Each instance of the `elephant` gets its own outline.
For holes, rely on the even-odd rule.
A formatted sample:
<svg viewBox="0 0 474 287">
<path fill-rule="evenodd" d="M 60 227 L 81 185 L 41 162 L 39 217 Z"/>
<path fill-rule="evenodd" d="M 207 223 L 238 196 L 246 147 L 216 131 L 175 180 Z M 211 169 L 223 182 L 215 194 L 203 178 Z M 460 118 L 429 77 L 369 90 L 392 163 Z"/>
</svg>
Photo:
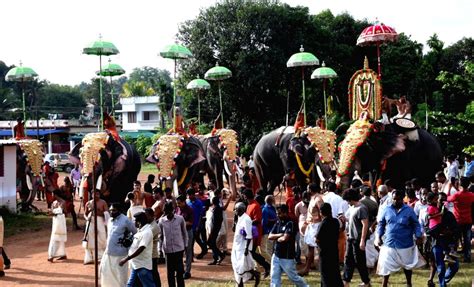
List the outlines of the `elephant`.
<svg viewBox="0 0 474 287">
<path fill-rule="evenodd" d="M 282 182 L 284 175 L 294 171 L 296 184 L 304 188 L 311 182 L 319 184 L 321 180 L 316 167 L 317 165 L 323 173 L 323 178 L 329 178 L 330 171 L 329 162 L 324 164 L 318 155 L 318 150 L 307 132 L 302 132 L 300 136 L 295 136 L 295 129 L 292 127 L 282 127 L 272 131 L 261 138 L 254 149 L 253 156 L 255 167 L 255 171 L 260 184 L 260 187 L 269 193 L 273 193 L 274 189 Z"/>
<path fill-rule="evenodd" d="M 223 174 L 226 177 L 233 197 L 235 197 L 237 193 L 236 180 L 236 173 L 237 169 L 236 162 L 238 145 L 236 132 L 230 129 L 217 129 L 213 136 L 212 134 L 198 137 L 202 145 L 207 161 L 206 160 L 205 170 L 207 173 L 210 181 L 216 185 L 218 189 L 222 189 L 224 187 L 223 178 Z"/>
<path fill-rule="evenodd" d="M 17 188 L 20 199 L 18 205 L 21 211 L 25 212 L 33 210 L 37 211 L 38 209 L 33 204 L 35 196 L 40 188 L 44 187 L 41 169 L 43 161 L 42 155 L 43 155 L 41 143 L 38 140 L 22 139 L 20 140 L 16 140 L 16 170 Z"/>
<path fill-rule="evenodd" d="M 110 203 L 117 202 L 123 202 L 128 192 L 133 191 L 133 184 L 141 170 L 141 162 L 140 157 L 135 147 L 111 132 L 107 131 L 103 132 L 93 133 L 86 134 L 82 142 L 75 145 L 69 154 L 70 159 L 73 164 L 81 164 L 83 176 L 81 186 L 87 186 L 89 191 L 94 187 L 100 189 L 101 193 L 101 197 Z"/>
<path fill-rule="evenodd" d="M 174 180 L 177 180 L 178 184 L 178 189 L 183 193 L 195 176 L 199 171 L 201 163 L 206 160 L 201 142 L 196 137 L 176 134 L 167 134 L 161 136 L 153 146 L 149 155 L 145 161 L 156 164 L 159 171 L 158 173 L 158 177 L 161 182 L 164 182 L 166 187 L 172 188 Z"/>
<path fill-rule="evenodd" d="M 424 186 L 428 186 L 434 180 L 434 176 L 442 167 L 442 153 L 441 148 L 436 138 L 425 130 L 417 127 L 408 129 L 402 127 L 395 123 L 385 125 L 379 122 L 372 124 L 368 122 L 363 123 L 359 120 L 352 124 L 340 146 L 341 152 L 339 162 L 337 182 L 342 188 L 347 188 L 354 173 L 357 169 L 359 176 L 370 172 L 372 175 L 372 183 L 374 186 L 378 179 L 384 180 L 391 179 L 391 185 L 396 188 L 403 188 L 406 181 L 417 177 Z M 365 130 L 366 134 L 366 138 L 358 141 L 354 139 L 353 148 L 348 148 L 349 152 L 344 152 L 344 145 L 348 146 L 350 143 L 351 134 L 362 134 L 360 130 Z"/>
</svg>

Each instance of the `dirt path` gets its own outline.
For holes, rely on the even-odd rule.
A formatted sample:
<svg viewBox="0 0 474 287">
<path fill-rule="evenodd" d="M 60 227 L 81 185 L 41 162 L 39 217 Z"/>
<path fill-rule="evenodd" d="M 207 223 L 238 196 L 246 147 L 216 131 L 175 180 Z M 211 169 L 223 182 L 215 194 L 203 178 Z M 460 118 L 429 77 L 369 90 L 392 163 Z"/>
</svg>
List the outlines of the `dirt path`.
<svg viewBox="0 0 474 287">
<path fill-rule="evenodd" d="M 7 238 L 4 245 L 8 255 L 12 261 L 11 269 L 6 270 L 6 276 L 0 279 L 0 286 L 83 286 L 94 286 L 94 265 L 83 265 L 84 251 L 81 244 L 83 235 L 82 231 L 71 231 L 72 225 L 68 220 L 68 240 L 66 244 L 67 260 L 51 263 L 47 261 L 47 253 L 50 237 L 50 229 L 40 231 L 29 234 L 21 235 L 17 235 Z M 186 284 L 190 286 L 204 286 L 211 280 L 216 283 L 221 282 L 230 282 L 233 278 L 233 274 L 229 256 L 228 255 L 221 266 L 209 266 L 206 264 L 213 260 L 210 252 L 204 259 L 200 260 L 195 259 L 192 268 L 192 278 L 186 281 Z M 166 285 L 166 270 L 165 265 L 159 265 L 160 278 Z M 229 226 L 232 226 L 233 214 L 232 216 L 233 204 L 232 202 L 228 209 Z M 43 202 L 35 201 L 36 206 L 45 211 L 47 205 Z M 232 230 L 228 234 L 228 247 L 230 252 L 233 236 Z M 79 222 L 80 226 L 84 226 L 84 221 L 81 216 Z M 195 246 L 195 253 L 198 254 L 200 250 L 196 243 Z M 145 181 L 146 175 L 140 174 L 140 180 Z M 76 213 L 79 205 L 76 202 Z M 83 215 L 83 209 L 80 214 Z M 62 181 L 63 174 L 60 180 Z"/>
</svg>

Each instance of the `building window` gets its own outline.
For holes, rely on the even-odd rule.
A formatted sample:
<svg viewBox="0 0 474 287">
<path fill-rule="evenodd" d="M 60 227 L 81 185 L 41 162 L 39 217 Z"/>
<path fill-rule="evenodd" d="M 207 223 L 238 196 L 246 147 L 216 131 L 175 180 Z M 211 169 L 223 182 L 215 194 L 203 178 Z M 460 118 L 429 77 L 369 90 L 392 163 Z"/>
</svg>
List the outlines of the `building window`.
<svg viewBox="0 0 474 287">
<path fill-rule="evenodd" d="M 128 115 L 128 123 L 136 123 L 137 121 L 136 116 L 136 112 L 129 112 L 127 113 Z"/>
<path fill-rule="evenodd" d="M 156 111 L 144 111 L 143 114 L 143 121 L 154 121 L 158 120 L 158 112 Z"/>
</svg>

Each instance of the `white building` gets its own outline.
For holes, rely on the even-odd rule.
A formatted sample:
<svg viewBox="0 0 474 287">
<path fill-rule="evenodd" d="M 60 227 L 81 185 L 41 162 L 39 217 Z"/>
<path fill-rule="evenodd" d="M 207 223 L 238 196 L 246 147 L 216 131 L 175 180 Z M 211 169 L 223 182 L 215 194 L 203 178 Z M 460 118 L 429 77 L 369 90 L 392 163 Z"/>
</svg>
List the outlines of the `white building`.
<svg viewBox="0 0 474 287">
<path fill-rule="evenodd" d="M 17 196 L 16 191 L 16 152 L 17 148 L 15 142 L 6 140 L 1 140 L 0 143 L 0 206 L 4 206 L 8 208 L 11 212 L 16 212 L 16 200 Z"/>
<path fill-rule="evenodd" d="M 161 126 L 160 113 L 158 108 L 159 100 L 159 96 L 145 96 L 143 97 L 136 97 L 120 98 L 120 103 L 122 106 L 122 110 L 117 110 L 116 113 L 122 113 L 122 131 L 134 131 L 153 130 Z"/>
</svg>

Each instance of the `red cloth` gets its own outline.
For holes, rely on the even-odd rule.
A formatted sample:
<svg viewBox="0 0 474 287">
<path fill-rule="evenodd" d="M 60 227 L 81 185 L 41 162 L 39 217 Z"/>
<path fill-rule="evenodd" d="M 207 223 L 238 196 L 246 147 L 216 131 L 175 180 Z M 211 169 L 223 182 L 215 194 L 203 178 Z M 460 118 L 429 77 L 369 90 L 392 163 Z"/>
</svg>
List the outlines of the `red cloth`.
<svg viewBox="0 0 474 287">
<path fill-rule="evenodd" d="M 14 135 L 15 139 L 22 139 L 26 137 L 25 134 L 24 128 L 24 124 L 22 123 L 18 123 L 14 128 Z"/>
<path fill-rule="evenodd" d="M 432 229 L 438 225 L 441 224 L 442 218 L 442 216 L 440 216 L 433 218 L 429 219 L 429 228 Z M 440 212 L 438 207 L 430 205 L 429 205 L 427 209 L 427 214 L 430 215 L 438 214 Z"/>
<path fill-rule="evenodd" d="M 116 125 L 115 120 L 106 113 L 104 113 L 104 128 L 111 134 L 115 141 L 120 141 L 120 137 L 118 132 L 116 128 Z"/>
<path fill-rule="evenodd" d="M 472 207 L 472 203 L 474 203 L 474 193 L 469 192 L 464 190 L 455 193 L 455 194 L 448 196 L 448 202 L 454 202 L 454 215 L 458 224 L 472 224 L 472 219 L 471 215 Z"/>
<path fill-rule="evenodd" d="M 146 208 L 151 208 L 154 204 L 156 201 L 153 196 L 153 195 L 147 192 L 145 192 L 145 195 L 144 200 Z"/>
<path fill-rule="evenodd" d="M 289 210 L 288 214 L 290 219 L 295 223 L 299 222 L 298 221 L 295 214 L 295 208 L 296 204 L 300 201 L 296 201 L 294 197 L 295 196 L 290 196 L 292 197 L 288 197 L 286 201 L 286 205 L 287 205 Z"/>
<path fill-rule="evenodd" d="M 252 220 L 254 222 L 258 222 L 257 226 L 258 230 L 258 236 L 254 243 L 256 246 L 260 246 L 263 234 L 263 228 L 261 223 L 262 221 L 262 211 L 260 206 L 257 201 L 253 198 L 248 204 L 246 212 Z"/>
<path fill-rule="evenodd" d="M 252 185 L 252 190 L 254 195 L 256 195 L 258 190 L 259 190 L 260 186 L 260 185 L 256 176 L 253 172 L 250 172 L 250 177 Z"/>
</svg>

